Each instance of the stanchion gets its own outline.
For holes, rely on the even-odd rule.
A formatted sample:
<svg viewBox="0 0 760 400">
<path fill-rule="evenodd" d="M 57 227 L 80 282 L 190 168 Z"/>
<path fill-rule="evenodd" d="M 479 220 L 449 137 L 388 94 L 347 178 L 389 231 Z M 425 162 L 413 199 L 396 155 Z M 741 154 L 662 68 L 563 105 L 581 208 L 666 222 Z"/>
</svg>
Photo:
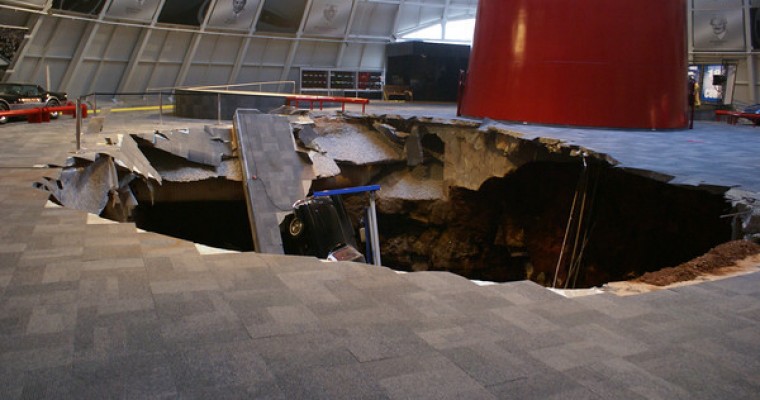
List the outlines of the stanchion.
<svg viewBox="0 0 760 400">
<path fill-rule="evenodd" d="M 81 144 L 82 122 L 82 107 L 81 109 L 82 102 L 81 98 L 77 98 L 76 103 L 76 150 L 78 153 L 81 149 Z"/>
</svg>

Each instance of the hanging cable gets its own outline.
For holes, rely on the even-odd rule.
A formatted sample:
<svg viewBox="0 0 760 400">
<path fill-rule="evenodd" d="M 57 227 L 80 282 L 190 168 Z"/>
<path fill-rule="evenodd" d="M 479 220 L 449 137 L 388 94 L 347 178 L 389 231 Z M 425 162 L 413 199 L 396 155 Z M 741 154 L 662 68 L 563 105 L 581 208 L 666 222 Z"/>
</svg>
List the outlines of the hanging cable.
<svg viewBox="0 0 760 400">
<path fill-rule="evenodd" d="M 586 216 L 586 221 L 585 225 L 590 227 L 585 230 L 584 235 L 583 242 L 578 255 L 575 267 L 575 273 L 573 277 L 572 289 L 577 287 L 577 282 L 583 257 L 590 240 L 590 238 L 596 226 L 596 220 L 592 223 L 591 221 L 594 216 L 594 207 L 595 209 L 597 191 L 599 186 L 599 182 L 601 174 L 601 168 L 596 168 L 595 177 L 591 186 L 591 191 L 590 202 Z"/>
<path fill-rule="evenodd" d="M 560 252 L 555 271 L 552 287 L 556 289 L 557 282 L 563 259 L 565 250 L 567 245 L 567 241 L 569 237 L 570 231 L 573 225 L 575 210 L 576 207 L 583 175 L 581 175 L 581 179 L 579 181 L 574 194 L 573 201 L 571 206 L 567 224 Z M 584 159 L 584 170 L 586 165 L 585 160 L 585 156 Z"/>
<path fill-rule="evenodd" d="M 596 225 L 596 221 L 591 222 L 594 217 L 594 211 L 601 172 L 601 168 L 589 168 L 585 177 L 583 202 L 580 213 L 578 217 L 578 223 L 575 246 L 572 255 L 572 259 L 569 266 L 567 280 L 565 283 L 565 289 L 577 287 L 577 282 L 581 272 L 582 261 L 589 243 L 591 235 Z"/>
</svg>

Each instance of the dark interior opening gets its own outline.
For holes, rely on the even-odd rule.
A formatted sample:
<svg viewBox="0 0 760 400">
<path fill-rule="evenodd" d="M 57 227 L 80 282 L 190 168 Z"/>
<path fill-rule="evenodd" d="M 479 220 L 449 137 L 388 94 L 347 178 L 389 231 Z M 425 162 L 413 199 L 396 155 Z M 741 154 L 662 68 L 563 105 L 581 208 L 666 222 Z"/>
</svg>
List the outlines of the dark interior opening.
<svg viewBox="0 0 760 400">
<path fill-rule="evenodd" d="M 203 202 L 165 202 L 152 205 L 143 202 L 135 209 L 134 214 L 135 223 L 138 228 L 171 236 L 213 247 L 239 251 L 253 251 L 253 246 L 246 205 L 241 201 L 205 201 Z"/>
<path fill-rule="evenodd" d="M 536 162 L 526 165 L 507 177 L 490 179 L 477 191 L 452 187 L 450 202 L 411 202 L 404 205 L 403 212 L 379 215 L 384 264 L 403 270 L 446 270 L 474 279 L 505 281 L 529 279 L 548 286 L 552 286 L 578 182 L 587 170 L 586 203 L 583 216 L 579 215 L 581 192 L 577 198 L 574 220 L 585 220 L 578 236 L 583 239 L 573 252 L 573 240 L 578 230 L 574 227 L 570 230 L 564 253 L 565 260 L 557 275 L 557 287 L 593 287 L 612 281 L 631 279 L 645 273 L 681 263 L 703 254 L 713 247 L 731 239 L 731 219 L 719 218 L 732 210 L 722 195 L 698 189 L 671 185 L 603 165 L 592 165 L 586 170 L 577 163 Z M 568 277 L 570 252 L 580 257 L 578 272 Z"/>
</svg>

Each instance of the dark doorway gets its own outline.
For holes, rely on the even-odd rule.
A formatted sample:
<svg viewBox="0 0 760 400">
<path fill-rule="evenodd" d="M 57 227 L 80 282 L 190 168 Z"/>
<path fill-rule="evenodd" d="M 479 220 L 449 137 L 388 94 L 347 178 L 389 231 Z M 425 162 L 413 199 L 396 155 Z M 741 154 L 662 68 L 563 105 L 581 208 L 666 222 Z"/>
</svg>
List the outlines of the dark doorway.
<svg viewBox="0 0 760 400">
<path fill-rule="evenodd" d="M 387 47 L 387 60 L 386 85 L 405 86 L 411 89 L 415 101 L 428 101 L 455 102 L 457 98 L 459 71 L 467 69 L 470 51 L 470 47 L 465 45 L 419 42 L 390 43 Z"/>
</svg>

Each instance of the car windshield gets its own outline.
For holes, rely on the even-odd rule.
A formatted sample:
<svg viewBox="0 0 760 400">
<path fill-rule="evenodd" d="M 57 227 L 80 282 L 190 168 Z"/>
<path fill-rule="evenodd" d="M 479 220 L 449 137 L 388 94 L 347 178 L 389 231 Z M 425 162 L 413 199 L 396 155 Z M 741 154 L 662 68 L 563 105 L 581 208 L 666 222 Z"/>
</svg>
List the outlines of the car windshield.
<svg viewBox="0 0 760 400">
<path fill-rule="evenodd" d="M 0 93 L 4 94 L 19 95 L 22 93 L 22 86 L 20 85 L 6 84 L 0 84 Z"/>
</svg>

